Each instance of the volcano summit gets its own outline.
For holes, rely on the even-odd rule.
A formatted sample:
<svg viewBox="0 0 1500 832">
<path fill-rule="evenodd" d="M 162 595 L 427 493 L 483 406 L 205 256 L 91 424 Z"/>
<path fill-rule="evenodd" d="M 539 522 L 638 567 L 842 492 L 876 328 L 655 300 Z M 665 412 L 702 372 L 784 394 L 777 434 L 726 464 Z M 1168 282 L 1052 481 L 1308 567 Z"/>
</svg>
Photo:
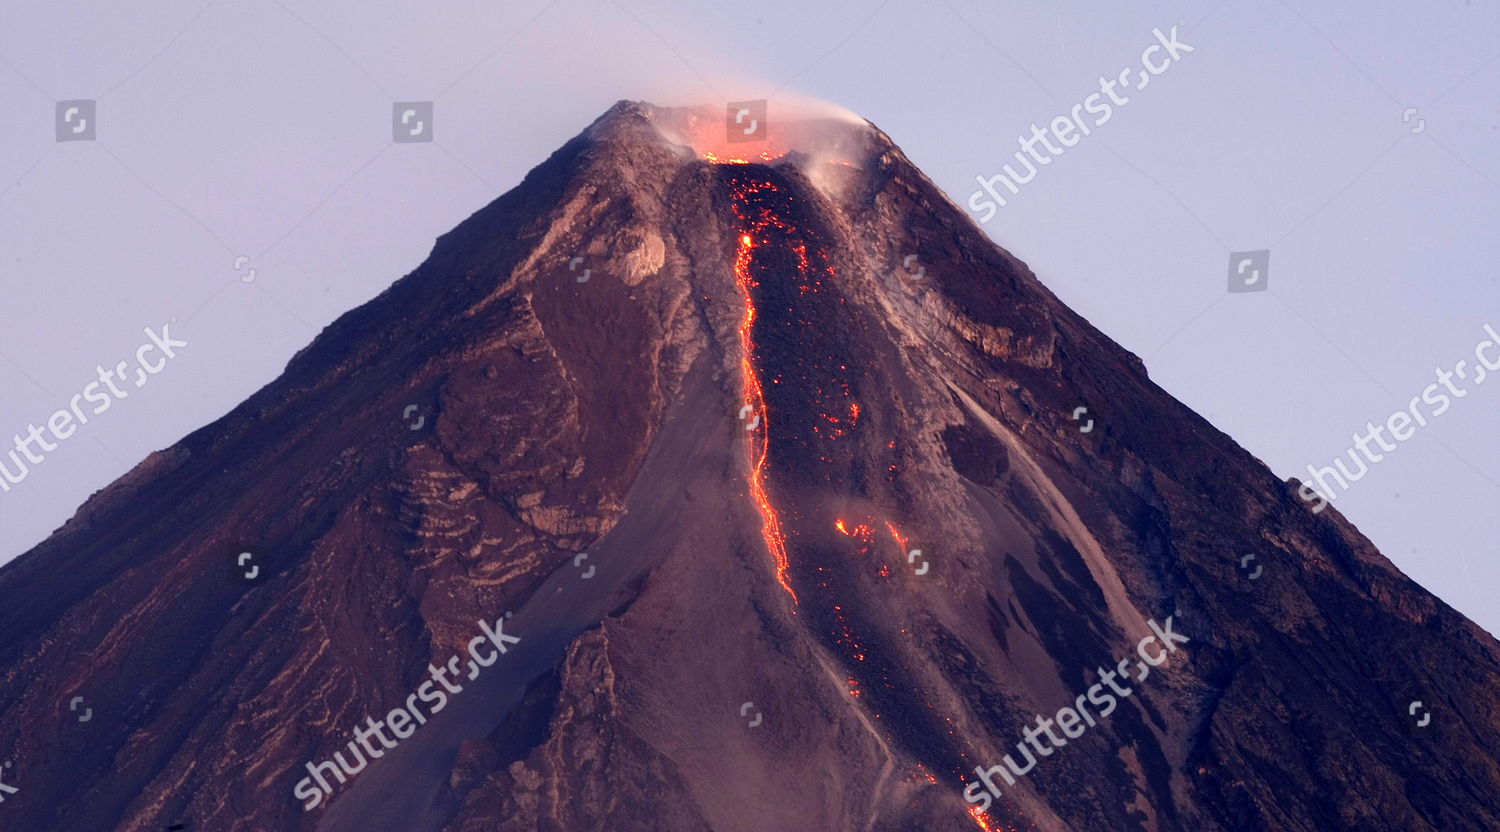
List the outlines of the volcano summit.
<svg viewBox="0 0 1500 832">
<path fill-rule="evenodd" d="M 0 747 L 9 761 L 0 827 L 31 830 L 243 830 L 873 832 L 988 830 L 1493 830 L 1500 824 L 1500 644 L 1399 572 L 1334 509 L 1316 512 L 1247 451 L 1151 382 L 1142 363 L 1061 304 L 1022 263 L 996 246 L 875 127 L 844 115 L 772 116 L 763 139 L 728 142 L 723 111 L 620 102 L 501 197 L 443 236 L 418 269 L 328 327 L 270 386 L 97 494 L 56 534 L 0 571 Z M 438 677 L 463 689 L 397 742 L 377 749 L 359 728 L 395 712 Z M 440 663 L 472 653 L 476 621 L 500 621 L 518 639 L 494 668 L 448 677 Z M 293 794 L 311 762 L 333 783 L 314 809 Z M 239 553 L 257 552 L 258 581 L 232 578 Z M 83 695 L 94 717 L 81 723 L 63 703 Z"/>
</svg>

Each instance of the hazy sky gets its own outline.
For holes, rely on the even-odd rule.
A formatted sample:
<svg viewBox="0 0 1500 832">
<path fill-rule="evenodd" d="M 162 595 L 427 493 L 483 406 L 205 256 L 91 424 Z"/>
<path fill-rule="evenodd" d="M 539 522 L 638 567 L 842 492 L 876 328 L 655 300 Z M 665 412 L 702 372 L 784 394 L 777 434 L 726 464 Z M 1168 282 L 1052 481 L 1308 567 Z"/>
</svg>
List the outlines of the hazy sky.
<svg viewBox="0 0 1500 832">
<path fill-rule="evenodd" d="M 689 4 L 652 0 L 524 2 L 157 0 L 148 5 L 3 0 L 0 25 L 0 436 L 40 423 L 98 376 L 94 367 L 132 359 L 148 328 L 177 317 L 170 334 L 190 344 L 159 374 L 89 422 L 0 500 L 0 561 L 36 545 L 92 492 L 249 396 L 334 317 L 370 298 L 424 259 L 435 237 L 519 181 L 524 173 L 621 97 L 675 105 L 766 98 L 793 93 L 830 100 L 876 122 L 959 204 L 1016 151 L 1016 136 L 1071 110 L 1180 20 L 1179 39 L 1195 48 L 1031 181 L 984 228 L 1077 311 L 1145 360 L 1156 380 L 1286 477 L 1334 459 L 1368 421 L 1382 422 L 1472 350 L 1500 315 L 1495 259 L 1500 191 L 1500 6 L 1478 2 L 1298 3 L 1252 0 L 1136 4 L 887 0 Z M 1499 633 L 1500 445 L 1496 443 L 1499 379 L 1473 388 L 1339 498 L 1337 505 L 1406 573 L 1489 629 Z M 1228 294 L 1229 252 L 1269 249 L 1268 292 Z M 394 101 L 434 101 L 431 143 L 392 143 Z M 92 141 L 56 141 L 57 101 L 97 100 Z"/>
</svg>

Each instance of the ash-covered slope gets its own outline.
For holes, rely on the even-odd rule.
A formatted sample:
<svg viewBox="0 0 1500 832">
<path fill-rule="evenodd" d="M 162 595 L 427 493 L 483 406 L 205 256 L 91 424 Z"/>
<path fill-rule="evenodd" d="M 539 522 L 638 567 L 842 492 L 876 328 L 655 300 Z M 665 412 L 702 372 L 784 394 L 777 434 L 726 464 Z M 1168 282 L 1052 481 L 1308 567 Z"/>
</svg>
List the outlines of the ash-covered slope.
<svg viewBox="0 0 1500 832">
<path fill-rule="evenodd" d="M 428 261 L 371 303 L 339 319 L 260 394 L 100 493 L 50 540 L 0 571 L 0 741 L 9 760 L 0 828 L 15 829 L 600 830 L 1475 830 L 1500 828 L 1500 650 L 1493 639 L 1399 573 L 1331 508 L 1317 514 L 1254 458 L 1149 381 L 1140 362 L 1062 306 L 1020 263 L 994 246 L 874 127 L 837 118 L 771 121 L 770 145 L 725 145 L 722 113 L 620 103 L 507 194 L 440 239 Z M 416 730 L 306 810 L 293 790 L 371 718 L 401 707 L 447 656 L 463 654 L 483 619 L 522 639 Z M 975 816 L 976 770 L 1024 758 L 1019 741 L 1037 761 Z M 1167 618 L 1189 641 L 1148 669 L 1135 647 Z M 1076 704 L 1093 725 L 1031 745 L 1037 718 Z M 1133 691 L 1106 714 L 1086 696 L 1119 661 Z M 259 583 L 237 579 L 236 553 L 260 557 Z M 79 694 L 94 710 L 83 724 L 66 707 Z M 1264 571 L 1252 581 L 1239 562 L 1249 552 Z M 1433 717 L 1422 727 L 1407 708 L 1417 699 Z M 1072 415 L 1080 405 L 1096 423 L 1086 434 Z"/>
</svg>

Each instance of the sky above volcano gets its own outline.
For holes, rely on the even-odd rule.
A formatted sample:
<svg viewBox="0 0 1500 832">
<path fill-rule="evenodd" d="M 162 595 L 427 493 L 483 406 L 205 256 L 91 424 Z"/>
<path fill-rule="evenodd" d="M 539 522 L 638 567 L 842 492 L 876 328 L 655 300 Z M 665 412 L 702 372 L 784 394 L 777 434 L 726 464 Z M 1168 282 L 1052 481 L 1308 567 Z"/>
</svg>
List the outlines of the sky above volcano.
<svg viewBox="0 0 1500 832">
<path fill-rule="evenodd" d="M 768 120 L 795 97 L 827 100 L 875 122 L 958 204 L 1016 154 L 1017 138 L 1073 109 L 1173 27 L 1193 50 L 1048 164 L 982 227 L 1076 311 L 1145 360 L 1153 378 L 1286 477 L 1342 455 L 1367 422 L 1382 422 L 1472 350 L 1500 320 L 1494 232 L 1500 214 L 1500 8 L 1443 2 L 1396 10 L 1349 2 L 1288 5 L 1250 0 L 1142 4 L 927 2 L 680 4 L 654 0 L 451 3 L 162 0 L 146 9 L 104 4 L 8 3 L 0 43 L 0 284 L 6 313 L 0 341 L 0 436 L 23 433 L 149 339 L 142 330 L 167 323 L 188 346 L 158 375 L 73 436 L 0 500 L 0 561 L 24 552 L 62 523 L 83 500 L 146 457 L 223 414 L 271 379 L 321 328 L 419 264 L 437 237 L 506 189 L 620 98 L 672 105 L 766 100 Z M 1497 499 L 1500 495 L 1500 381 L 1476 386 L 1338 498 L 1336 505 L 1406 573 L 1491 631 L 1500 632 Z M 1266 292 L 1227 292 L 1233 253 L 1269 250 Z M 58 102 L 94 100 L 92 141 L 56 141 Z M 413 111 L 433 141 L 393 142 L 396 102 L 432 102 Z M 1107 422 L 1110 402 L 1080 402 Z"/>
</svg>

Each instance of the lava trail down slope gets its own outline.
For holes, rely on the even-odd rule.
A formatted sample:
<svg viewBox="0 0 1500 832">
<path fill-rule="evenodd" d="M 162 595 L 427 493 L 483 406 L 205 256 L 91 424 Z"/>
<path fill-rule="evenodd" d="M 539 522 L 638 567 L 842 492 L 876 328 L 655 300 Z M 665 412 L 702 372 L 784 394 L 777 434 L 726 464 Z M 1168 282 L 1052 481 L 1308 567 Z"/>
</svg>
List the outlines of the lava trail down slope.
<svg viewBox="0 0 1500 832">
<path fill-rule="evenodd" d="M 842 293 L 819 220 L 790 194 L 794 187 L 770 166 L 728 164 L 720 171 L 740 237 L 734 267 L 746 305 L 742 342 L 745 402 L 762 418 L 751 442 L 750 493 L 764 519 L 765 535 L 778 578 L 823 644 L 838 659 L 839 675 L 856 707 L 862 707 L 914 756 L 960 783 L 972 765 L 952 742 L 953 727 L 938 717 L 920 689 L 905 688 L 909 668 L 898 665 L 889 640 L 911 638 L 906 628 L 881 628 L 881 604 L 860 603 L 860 597 L 880 596 L 907 570 L 905 538 L 890 520 L 881 520 L 888 534 L 878 541 L 869 523 L 850 527 L 841 516 L 849 506 L 906 505 L 897 485 L 902 468 L 896 440 L 881 440 L 882 407 L 895 380 L 884 376 L 881 348 L 858 311 Z M 805 589 L 801 597 L 790 582 L 793 575 Z"/>
</svg>

